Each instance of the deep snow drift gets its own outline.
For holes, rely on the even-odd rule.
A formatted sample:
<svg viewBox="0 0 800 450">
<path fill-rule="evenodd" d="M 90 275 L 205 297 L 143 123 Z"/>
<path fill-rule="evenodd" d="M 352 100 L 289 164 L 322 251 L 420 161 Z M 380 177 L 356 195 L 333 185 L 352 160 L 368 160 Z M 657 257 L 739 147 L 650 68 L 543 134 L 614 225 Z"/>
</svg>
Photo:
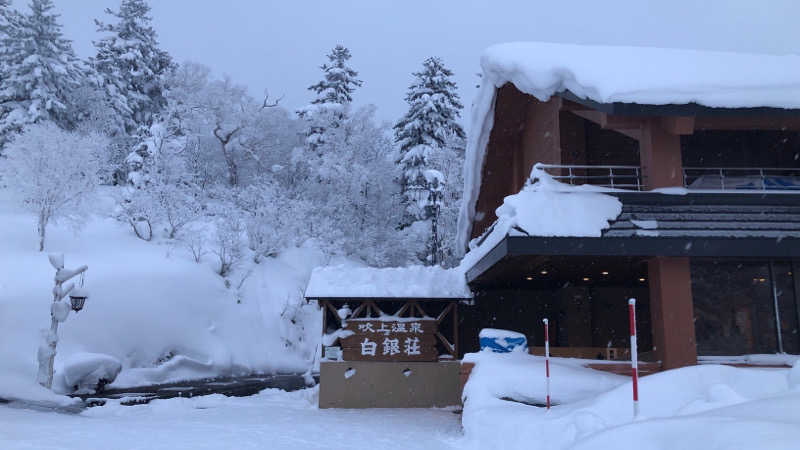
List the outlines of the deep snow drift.
<svg viewBox="0 0 800 450">
<path fill-rule="evenodd" d="M 630 378 L 608 374 L 580 367 L 580 360 L 551 359 L 552 391 L 555 406 L 548 412 L 543 408 L 500 399 L 508 398 L 531 403 L 543 403 L 545 390 L 544 359 L 519 352 L 504 354 L 481 352 L 464 358 L 476 363 L 464 392 L 465 402 L 463 420 L 466 441 L 480 448 L 529 449 L 534 442 L 542 448 L 689 449 L 743 449 L 750 448 L 795 449 L 800 438 L 800 363 L 791 370 L 746 368 L 713 365 L 695 366 L 658 373 L 640 379 L 640 417 L 633 420 Z"/>
<path fill-rule="evenodd" d="M 114 206 L 107 191 L 101 191 L 95 201 L 97 214 L 88 218 L 85 227 L 76 233 L 67 225 L 49 226 L 46 253 L 38 252 L 34 217 L 16 207 L 16 200 L 8 189 L 0 189 L 0 397 L 52 400 L 58 398 L 35 384 L 37 350 L 40 330 L 49 326 L 54 272 L 48 261 L 47 252 L 64 252 L 67 269 L 87 264 L 86 283 L 91 295 L 82 311 L 70 314 L 59 330 L 60 340 L 55 364 L 56 374 L 71 355 L 86 352 L 110 355 L 122 362 L 122 371 L 113 386 L 120 386 L 163 382 L 172 380 L 249 372 L 306 371 L 310 366 L 314 349 L 319 341 L 320 317 L 313 306 L 296 311 L 302 300 L 302 292 L 312 268 L 325 262 L 321 253 L 311 248 L 294 249 L 256 265 L 248 259 L 231 277 L 231 287 L 227 288 L 222 278 L 215 274 L 210 255 L 199 265 L 190 258 L 189 251 L 175 242 L 166 240 L 147 242 L 137 239 L 126 225 L 107 217 Z M 283 316 L 296 314 L 306 327 L 305 331 L 292 328 Z"/>
</svg>

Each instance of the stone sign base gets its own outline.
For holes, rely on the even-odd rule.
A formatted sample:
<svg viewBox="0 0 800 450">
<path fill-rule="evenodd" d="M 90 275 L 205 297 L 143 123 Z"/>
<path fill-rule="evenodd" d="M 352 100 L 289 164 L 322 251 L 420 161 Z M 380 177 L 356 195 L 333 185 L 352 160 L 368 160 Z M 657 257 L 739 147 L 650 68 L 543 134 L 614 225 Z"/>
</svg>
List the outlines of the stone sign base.
<svg viewBox="0 0 800 450">
<path fill-rule="evenodd" d="M 460 366 L 460 361 L 436 362 L 383 362 L 363 361 L 325 362 L 320 363 L 320 379 L 319 408 L 423 408 L 461 405 Z"/>
</svg>

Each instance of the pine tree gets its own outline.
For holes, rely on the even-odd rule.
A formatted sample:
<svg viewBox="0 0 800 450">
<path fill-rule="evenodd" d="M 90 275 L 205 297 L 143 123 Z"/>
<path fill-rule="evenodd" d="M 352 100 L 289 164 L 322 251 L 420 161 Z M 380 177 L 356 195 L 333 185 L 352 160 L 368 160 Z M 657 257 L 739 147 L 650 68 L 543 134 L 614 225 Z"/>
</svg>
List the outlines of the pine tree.
<svg viewBox="0 0 800 450">
<path fill-rule="evenodd" d="M 170 55 L 159 48 L 156 33 L 151 24 L 150 7 L 144 0 L 123 0 L 118 12 L 106 9 L 107 14 L 117 19 L 116 23 L 108 24 L 95 20 L 98 31 L 109 35 L 94 43 L 97 53 L 91 64 L 102 79 L 105 89 L 114 109 L 120 116 L 125 126 L 125 132 L 132 135 L 143 129 L 149 129 L 155 115 L 159 113 L 166 104 L 165 93 L 165 84 L 166 76 L 173 65 Z"/>
<path fill-rule="evenodd" d="M 80 86 L 84 73 L 74 52 L 70 41 L 64 38 L 52 0 L 31 0 L 29 14 L 23 15 L 11 12 L 7 1 L 2 5 L 4 26 L 3 45 L 2 87 L 0 93 L 0 144 L 4 143 L 14 134 L 20 131 L 24 126 L 46 120 L 51 120 L 59 126 L 68 129 L 74 125 L 70 102 L 69 93 Z"/>
<path fill-rule="evenodd" d="M 320 67 L 324 73 L 324 79 L 318 83 L 307 88 L 316 93 L 316 97 L 309 106 L 298 111 L 298 115 L 307 122 L 305 134 L 307 144 L 312 150 L 316 150 L 325 143 L 325 135 L 328 130 L 339 127 L 346 117 L 348 108 L 352 100 L 352 93 L 364 83 L 357 78 L 358 73 L 347 65 L 347 61 L 352 57 L 348 48 L 338 44 L 327 56 L 329 63 L 324 64 Z"/>
<path fill-rule="evenodd" d="M 341 45 L 337 45 L 327 56 L 330 64 L 324 64 L 320 67 L 324 73 L 324 80 L 307 88 L 317 93 L 317 97 L 311 104 L 337 104 L 344 105 L 352 102 L 352 95 L 356 87 L 360 87 L 363 82 L 357 79 L 358 72 L 347 66 L 347 62 L 351 57 L 350 50 Z"/>
<path fill-rule="evenodd" d="M 453 74 L 438 57 L 431 57 L 424 61 L 422 70 L 413 74 L 415 78 L 408 91 L 405 99 L 410 109 L 394 127 L 396 141 L 400 147 L 400 156 L 397 161 L 401 169 L 400 183 L 404 213 L 400 228 L 405 228 L 417 221 L 431 221 L 431 233 L 423 260 L 432 264 L 441 263 L 442 247 L 438 224 L 442 203 L 445 199 L 442 193 L 445 181 L 439 167 L 433 167 L 432 161 L 437 152 L 444 148 L 453 137 L 464 139 L 464 131 L 456 121 L 463 107 L 456 92 L 456 85 L 450 78 Z"/>
</svg>

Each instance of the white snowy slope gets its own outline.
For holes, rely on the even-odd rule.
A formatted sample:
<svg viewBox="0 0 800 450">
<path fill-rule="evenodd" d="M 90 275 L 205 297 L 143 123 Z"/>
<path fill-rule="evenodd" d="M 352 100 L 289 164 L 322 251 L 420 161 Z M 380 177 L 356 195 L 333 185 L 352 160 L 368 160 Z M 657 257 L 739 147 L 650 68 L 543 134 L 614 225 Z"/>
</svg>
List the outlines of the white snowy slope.
<svg viewBox="0 0 800 450">
<path fill-rule="evenodd" d="M 17 201 L 7 189 L 0 189 L 0 397 L 33 400 L 55 400 L 59 398 L 35 384 L 40 329 L 49 327 L 54 271 L 47 259 L 47 251 L 64 253 L 67 269 L 87 263 L 86 286 L 91 294 L 83 310 L 77 313 L 71 312 L 59 329 L 60 339 L 55 363 L 57 377 L 65 361 L 84 352 L 108 355 L 121 362 L 122 370 L 113 386 L 127 386 L 190 378 L 251 372 L 306 371 L 312 356 L 296 348 L 287 348 L 284 339 L 298 340 L 281 315 L 287 311 L 287 303 L 301 302 L 301 295 L 311 269 L 324 261 L 321 253 L 309 248 L 296 249 L 254 265 L 248 260 L 231 276 L 232 286 L 226 289 L 223 279 L 214 273 L 212 254 L 199 264 L 192 261 L 186 249 L 171 241 L 164 240 L 147 243 L 136 238 L 126 225 L 107 217 L 112 202 L 102 192 L 95 201 L 99 214 L 89 217 L 84 228 L 76 233 L 67 225 L 50 225 L 46 253 L 38 252 L 34 217 L 16 207 Z M 319 338 L 319 315 L 312 307 L 305 339 L 312 349 Z M 239 291 L 235 285 L 252 269 Z"/>
<path fill-rule="evenodd" d="M 693 366 L 647 376 L 640 379 L 640 417 L 633 419 L 631 378 L 607 374 L 581 367 L 573 360 L 557 359 L 551 360 L 552 393 L 555 406 L 548 412 L 543 408 L 502 400 L 509 397 L 523 402 L 543 404 L 546 392 L 544 359 L 522 353 L 496 354 L 482 352 L 465 358 L 476 363 L 465 388 L 463 422 L 466 442 L 476 448 L 528 449 L 534 446 L 551 449 L 581 448 L 650 449 L 795 449 L 800 441 L 800 363 L 791 370 L 746 368 L 713 365 Z"/>
<path fill-rule="evenodd" d="M 462 272 L 455 269 L 444 269 L 440 267 L 420 266 L 412 266 L 400 268 L 384 268 L 354 267 L 350 265 L 335 265 L 337 266 L 320 267 L 313 270 L 304 296 L 309 298 L 342 297 L 415 298 L 471 298 L 471 294 Z"/>
<path fill-rule="evenodd" d="M 488 48 L 481 57 L 483 73 L 480 89 L 472 105 L 470 133 L 467 140 L 464 201 L 459 218 L 459 248 L 465 248 L 479 190 L 486 147 L 493 124 L 493 113 L 496 89 L 509 82 L 522 91 L 544 102 L 555 94 L 568 90 L 579 97 L 602 103 L 619 102 L 646 104 L 684 104 L 692 102 L 711 107 L 757 107 L 800 108 L 800 56 L 788 55 L 783 56 L 641 47 L 576 45 L 532 42 L 516 42 L 496 45 Z"/>
<path fill-rule="evenodd" d="M 288 393 L 277 390 L 267 390 L 257 395 L 243 398 L 229 398 L 219 395 L 154 401 L 143 406 L 121 406 L 113 401 L 105 406 L 89 409 L 79 415 L 56 414 L 0 407 L 0 448 L 5 450 L 57 448 L 66 450 L 117 449 L 250 449 L 301 450 L 324 449 L 363 450 L 383 449 L 390 450 L 439 450 L 454 448 L 460 437 L 460 416 L 447 409 L 421 409 L 323 410 L 317 409 L 316 389 Z"/>
</svg>

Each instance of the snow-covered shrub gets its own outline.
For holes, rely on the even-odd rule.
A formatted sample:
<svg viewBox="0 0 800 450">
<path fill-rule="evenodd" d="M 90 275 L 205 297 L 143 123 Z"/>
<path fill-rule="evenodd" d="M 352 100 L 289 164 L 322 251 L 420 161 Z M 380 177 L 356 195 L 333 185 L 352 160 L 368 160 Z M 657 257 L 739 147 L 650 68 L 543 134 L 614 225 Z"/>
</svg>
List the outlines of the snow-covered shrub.
<svg viewBox="0 0 800 450">
<path fill-rule="evenodd" d="M 294 224 L 303 220 L 306 209 L 306 203 L 300 200 L 292 201 L 278 185 L 268 181 L 251 185 L 238 191 L 235 200 L 238 207 L 244 214 L 244 225 L 249 247 L 254 253 L 254 262 L 259 263 L 261 258 L 275 256 L 282 250 L 289 246 L 296 245 L 301 238 L 300 233 L 302 229 Z"/>
<path fill-rule="evenodd" d="M 165 222 L 167 235 L 170 239 L 174 239 L 183 229 L 187 225 L 196 220 L 200 214 L 199 207 L 190 189 L 183 185 L 163 184 L 159 184 L 152 187 L 160 216 Z"/>
<path fill-rule="evenodd" d="M 65 393 L 94 393 L 102 390 L 104 386 L 113 382 L 122 369 L 120 361 L 109 355 L 94 353 L 77 353 L 70 356 L 64 363 L 62 368 L 56 373 L 54 387 L 58 391 Z"/>
<path fill-rule="evenodd" d="M 189 232 L 181 240 L 186 248 L 190 251 L 192 258 L 196 263 L 200 263 L 205 255 L 208 254 L 207 241 L 204 235 L 199 233 Z"/>
<path fill-rule="evenodd" d="M 241 238 L 243 227 L 240 218 L 235 214 L 224 214 L 216 222 L 215 238 L 211 252 L 217 256 L 219 262 L 217 273 L 223 277 L 227 277 L 231 271 L 240 261 L 242 257 Z"/>
<path fill-rule="evenodd" d="M 118 195 L 117 201 L 118 207 L 118 219 L 128 223 L 137 237 L 146 241 L 151 241 L 153 236 L 153 224 L 157 222 L 159 211 L 156 200 L 148 189 L 138 189 L 131 187 L 126 187 Z"/>
<path fill-rule="evenodd" d="M 62 219 L 68 219 L 78 225 L 86 214 L 85 202 L 87 195 L 94 190 L 98 182 L 99 163 L 98 156 L 106 144 L 106 138 L 96 134 L 81 134 L 65 131 L 50 122 L 43 122 L 29 127 L 11 143 L 7 146 L 8 168 L 8 180 L 21 194 L 25 207 L 36 215 L 40 252 L 45 249 L 46 230 L 49 223 Z"/>
</svg>

